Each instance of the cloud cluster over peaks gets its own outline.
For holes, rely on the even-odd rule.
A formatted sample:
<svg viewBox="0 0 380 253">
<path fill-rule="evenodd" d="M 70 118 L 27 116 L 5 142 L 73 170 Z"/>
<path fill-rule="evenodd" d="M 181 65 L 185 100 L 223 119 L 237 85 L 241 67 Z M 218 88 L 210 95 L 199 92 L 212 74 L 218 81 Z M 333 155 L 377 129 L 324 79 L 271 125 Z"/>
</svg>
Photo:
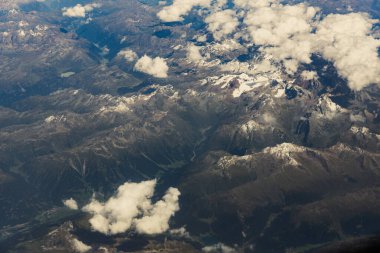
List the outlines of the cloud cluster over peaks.
<svg viewBox="0 0 380 253">
<path fill-rule="evenodd" d="M 380 59 L 378 56 L 378 49 L 380 46 L 380 40 L 371 36 L 371 30 L 376 21 L 369 18 L 368 14 L 360 13 L 352 13 L 344 15 L 336 14 L 327 16 L 318 24 L 315 41 L 317 51 L 321 53 L 324 58 L 333 62 L 335 67 L 340 75 L 348 80 L 349 87 L 354 90 L 360 90 L 367 85 L 372 83 L 380 85 Z"/>
<path fill-rule="evenodd" d="M 178 203 L 180 194 L 179 190 L 175 188 L 169 188 L 162 199 L 153 204 L 151 199 L 154 194 L 156 184 L 156 180 L 151 180 L 138 183 L 125 183 L 119 187 L 115 195 L 111 197 L 105 202 L 100 202 L 93 198 L 90 203 L 83 207 L 82 210 L 91 214 L 92 216 L 89 221 L 93 229 L 104 234 L 116 234 L 125 232 L 132 229 L 141 234 L 157 234 L 165 232 L 169 229 L 169 220 L 179 209 Z"/>
<path fill-rule="evenodd" d="M 213 1 L 201 0 L 195 1 L 175 0 L 172 5 L 164 7 L 157 15 L 164 21 L 183 21 L 183 16 L 189 13 L 193 7 L 200 6 L 208 10 L 201 12 L 208 29 L 215 39 L 214 43 L 224 44 L 231 39 L 238 41 L 248 48 L 253 45 L 259 46 L 259 51 L 264 57 L 282 65 L 287 74 L 293 75 L 298 72 L 299 66 L 303 64 L 312 64 L 312 55 L 318 55 L 333 63 L 340 76 L 346 79 L 349 87 L 353 90 L 360 90 L 371 84 L 380 84 L 380 59 L 378 55 L 378 49 L 380 45 L 380 40 L 373 35 L 373 27 L 379 20 L 373 20 L 365 13 L 331 14 L 324 16 L 319 8 L 303 3 L 292 5 L 284 4 L 277 0 L 233 0 L 233 5 L 228 5 L 226 1 Z"/>
<path fill-rule="evenodd" d="M 208 25 L 208 30 L 213 33 L 213 35 L 216 40 L 220 40 L 227 35 L 231 34 L 235 31 L 239 24 L 239 23 L 236 12 L 234 10 L 226 9 L 228 10 L 224 10 L 216 12 L 211 14 L 205 18 L 205 21 Z"/>
<path fill-rule="evenodd" d="M 192 1 L 186 0 L 174 0 L 172 5 L 168 6 L 166 6 L 157 14 L 160 19 L 165 22 L 168 22 L 183 21 L 183 16 L 187 15 L 192 9 L 193 7 L 200 6 L 207 7 L 205 6 L 210 6 L 211 2 L 211 0 L 190 0 Z"/>
<path fill-rule="evenodd" d="M 84 5 L 78 4 L 72 7 L 66 7 L 62 9 L 62 14 L 63 16 L 72 17 L 83 18 L 85 17 L 87 13 L 92 11 L 96 8 L 98 8 L 102 5 L 95 3 L 91 3 L 93 4 L 88 4 Z"/>
<path fill-rule="evenodd" d="M 165 78 L 168 76 L 168 72 L 169 68 L 167 64 L 165 59 L 160 57 L 152 58 L 146 55 L 145 55 L 139 59 L 136 63 L 134 67 L 135 70 L 138 71 L 151 75 L 158 78 Z"/>
</svg>

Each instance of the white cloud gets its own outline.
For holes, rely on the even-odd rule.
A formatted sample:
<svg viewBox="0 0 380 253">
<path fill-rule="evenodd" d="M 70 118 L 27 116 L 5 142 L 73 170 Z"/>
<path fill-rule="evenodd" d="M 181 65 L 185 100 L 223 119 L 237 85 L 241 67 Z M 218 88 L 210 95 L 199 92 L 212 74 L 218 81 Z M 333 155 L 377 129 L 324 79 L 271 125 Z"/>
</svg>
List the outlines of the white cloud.
<svg viewBox="0 0 380 253">
<path fill-rule="evenodd" d="M 268 125 L 272 126 L 276 124 L 277 122 L 276 117 L 275 119 L 274 115 L 271 114 L 267 112 L 261 115 L 261 117 L 262 121 L 267 125 Z"/>
<path fill-rule="evenodd" d="M 157 15 L 162 21 L 167 22 L 183 21 L 183 16 L 187 14 L 191 11 L 193 7 L 197 6 L 201 6 L 205 7 L 210 5 L 211 4 L 211 0 L 190 0 L 192 1 L 186 0 L 174 0 L 173 4 L 169 6 L 165 6 Z"/>
<path fill-rule="evenodd" d="M 240 62 L 235 60 L 227 63 L 223 64 L 220 65 L 220 70 L 225 72 L 240 73 L 251 73 L 252 71 L 252 66 L 248 63 L 244 62 Z"/>
<path fill-rule="evenodd" d="M 321 54 L 324 58 L 333 62 L 340 75 L 347 79 L 349 87 L 354 90 L 359 90 L 372 83 L 380 84 L 380 61 L 377 53 L 377 49 L 380 45 L 380 41 L 369 35 L 372 27 L 375 21 L 370 19 L 366 14 L 354 13 L 343 15 L 332 14 L 322 19 L 318 18 L 318 9 L 304 4 L 300 4 L 292 6 L 286 5 L 276 4 L 269 7 L 256 8 L 249 11 L 244 21 L 254 43 L 258 45 L 262 46 L 261 51 L 266 54 L 273 56 L 277 61 L 281 61 L 289 74 L 296 72 L 300 63 L 311 64 L 311 54 Z M 315 34 L 312 30 L 316 30 Z"/>
<path fill-rule="evenodd" d="M 271 62 L 275 67 L 282 66 L 287 74 L 294 75 L 298 70 L 300 64 L 312 64 L 311 55 L 317 54 L 332 62 L 340 75 L 347 80 L 349 87 L 354 90 L 359 90 L 371 84 L 380 84 L 380 61 L 377 50 L 380 46 L 380 41 L 373 33 L 372 28 L 377 21 L 370 19 L 368 15 L 361 13 L 339 14 L 331 14 L 324 17 L 318 8 L 310 6 L 304 3 L 293 5 L 281 4 L 279 0 L 234 0 L 235 8 L 220 10 L 226 1 L 218 2 L 198 1 L 175 0 L 173 5 L 165 7 L 159 14 L 166 13 L 165 17 L 176 21 L 180 20 L 195 6 L 208 7 L 208 11 L 200 12 L 207 24 L 207 29 L 213 34 L 219 45 L 225 45 L 227 35 L 236 41 L 241 38 L 244 46 L 249 48 L 253 44 L 259 46 L 259 50 L 263 59 L 271 58 Z M 223 70 L 242 70 L 253 63 L 241 64 L 234 63 L 222 65 Z M 304 72 L 302 77 L 306 79 L 315 78 L 314 74 Z"/>
<path fill-rule="evenodd" d="M 145 234 L 157 234 L 165 232 L 169 229 L 169 219 L 179 210 L 179 206 L 178 202 L 180 193 L 177 188 L 169 188 L 163 198 L 163 199 L 152 205 L 151 201 L 156 184 L 156 179 L 139 183 L 126 183 L 119 187 L 116 194 L 103 203 L 94 199 L 88 204 L 82 210 L 93 215 L 89 221 L 93 229 L 104 234 L 114 234 L 126 232 L 131 229 L 135 229 L 138 233 Z"/>
<path fill-rule="evenodd" d="M 203 248 L 202 249 L 203 252 L 210 253 L 236 253 L 237 251 L 235 249 L 225 245 L 223 243 L 219 243 L 211 246 L 207 246 Z"/>
<path fill-rule="evenodd" d="M 312 80 L 317 78 L 318 77 L 317 72 L 313 71 L 305 71 L 307 70 L 303 71 L 301 74 L 301 77 L 305 80 Z"/>
<path fill-rule="evenodd" d="M 162 200 L 157 202 L 150 208 L 146 210 L 146 214 L 141 218 L 135 220 L 136 231 L 143 234 L 158 234 L 167 231 L 169 228 L 169 221 L 172 216 L 179 210 L 179 206 L 178 202 L 180 193 L 178 189 L 174 188 L 169 188 L 166 193 Z"/>
<path fill-rule="evenodd" d="M 121 50 L 118 54 L 119 57 L 122 57 L 129 62 L 131 62 L 135 61 L 138 57 L 137 55 L 133 50 L 129 49 L 125 49 Z"/>
<path fill-rule="evenodd" d="M 190 234 L 189 233 L 186 229 L 185 227 L 181 227 L 176 229 L 172 229 L 168 232 L 173 236 L 175 237 L 186 238 L 191 238 Z"/>
<path fill-rule="evenodd" d="M 87 252 L 92 249 L 91 246 L 89 246 L 87 245 L 75 238 L 74 237 L 71 241 L 73 249 L 77 252 L 82 253 Z"/>
<path fill-rule="evenodd" d="M 215 4 L 217 6 L 215 7 L 222 8 L 224 6 L 228 3 L 228 0 L 217 0 Z"/>
<path fill-rule="evenodd" d="M 254 1 L 250 0 L 234 0 L 234 4 L 239 7 L 247 8 L 255 8 L 266 7 L 270 5 L 272 3 L 276 3 L 279 1 L 277 0 L 258 0 Z"/>
<path fill-rule="evenodd" d="M 364 116 L 361 114 L 350 114 L 350 121 L 353 122 L 359 122 L 364 123 L 366 120 L 365 116 Z"/>
<path fill-rule="evenodd" d="M 283 62 L 288 73 L 294 73 L 297 69 L 299 63 L 311 63 L 310 59 L 313 49 L 311 38 L 312 25 L 318 9 L 308 6 L 304 4 L 300 4 L 292 6 L 279 5 L 274 5 L 276 6 L 256 8 L 249 11 L 244 20 L 253 42 L 257 45 L 262 46 L 261 51 L 272 56 L 277 60 Z"/>
<path fill-rule="evenodd" d="M 189 60 L 195 63 L 199 63 L 203 61 L 204 60 L 203 57 L 200 52 L 200 47 L 196 46 L 192 44 L 190 44 L 187 48 L 187 56 L 188 60 Z"/>
<path fill-rule="evenodd" d="M 196 40 L 199 42 L 206 42 L 207 40 L 207 35 L 203 34 L 205 35 L 202 35 L 196 36 Z"/>
<path fill-rule="evenodd" d="M 209 16 L 205 18 L 205 21 L 208 25 L 208 30 L 213 33 L 214 38 L 217 40 L 221 40 L 221 39 L 235 31 L 235 30 L 239 24 L 239 22 L 236 16 L 237 16 L 236 12 L 232 10 L 228 9 L 226 10 L 218 11 L 209 15 Z"/>
<path fill-rule="evenodd" d="M 316 36 L 316 45 L 324 58 L 333 62 L 340 75 L 348 80 L 349 87 L 354 90 L 360 90 L 364 87 L 372 83 L 380 84 L 380 60 L 378 56 L 377 50 L 380 45 L 380 41 L 370 36 L 371 29 L 375 21 L 370 19 L 367 14 L 359 13 L 352 13 L 344 15 L 335 14 L 329 15 L 318 24 Z"/>
<path fill-rule="evenodd" d="M 169 68 L 167 64 L 165 59 L 160 57 L 157 57 L 153 59 L 146 55 L 145 55 L 139 59 L 136 63 L 134 67 L 135 70 L 138 71 L 151 75 L 158 78 L 165 78 L 168 76 L 168 72 Z"/>
<path fill-rule="evenodd" d="M 87 13 L 92 11 L 96 8 L 100 8 L 100 4 L 94 3 L 90 4 L 83 5 L 79 4 L 78 4 L 72 7 L 66 7 L 62 9 L 62 14 L 63 16 L 74 17 L 80 17 L 84 18 L 85 17 Z"/>
<path fill-rule="evenodd" d="M 72 198 L 68 199 L 63 201 L 63 202 L 65 206 L 73 210 L 78 210 L 78 205 L 76 201 Z"/>
</svg>

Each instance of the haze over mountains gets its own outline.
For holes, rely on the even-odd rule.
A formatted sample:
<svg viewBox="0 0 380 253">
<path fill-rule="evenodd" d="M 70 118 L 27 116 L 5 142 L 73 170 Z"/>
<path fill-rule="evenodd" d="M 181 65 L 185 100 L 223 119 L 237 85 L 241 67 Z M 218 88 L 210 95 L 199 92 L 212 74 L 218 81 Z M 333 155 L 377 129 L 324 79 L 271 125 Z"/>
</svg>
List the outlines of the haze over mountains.
<svg viewBox="0 0 380 253">
<path fill-rule="evenodd" d="M 379 1 L 352 1 L 203 0 L 145 1 L 129 0 L 77 1 L 72 0 L 16 1 L 0 0 L 0 218 L 0 252 L 7 252 L 338 252 L 353 244 L 368 247 L 378 245 L 380 222 L 380 112 Z"/>
</svg>

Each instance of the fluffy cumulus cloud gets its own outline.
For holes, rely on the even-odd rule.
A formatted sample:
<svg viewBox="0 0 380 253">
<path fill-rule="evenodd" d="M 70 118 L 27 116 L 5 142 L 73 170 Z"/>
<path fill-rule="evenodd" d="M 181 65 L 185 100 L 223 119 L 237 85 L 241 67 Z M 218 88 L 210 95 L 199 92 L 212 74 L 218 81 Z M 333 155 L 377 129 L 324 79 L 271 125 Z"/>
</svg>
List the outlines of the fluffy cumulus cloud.
<svg viewBox="0 0 380 253">
<path fill-rule="evenodd" d="M 179 209 L 178 201 L 180 193 L 177 188 L 169 188 L 162 200 L 158 201 L 154 205 L 150 207 L 145 210 L 145 215 L 140 218 L 135 220 L 136 232 L 144 234 L 158 234 L 168 230 L 169 228 L 169 220 Z"/>
<path fill-rule="evenodd" d="M 87 13 L 92 11 L 96 8 L 100 8 L 100 4 L 94 3 L 91 4 L 88 4 L 84 5 L 78 4 L 72 7 L 66 7 L 62 9 L 62 14 L 63 16 L 74 17 L 83 18 L 85 17 Z"/>
<path fill-rule="evenodd" d="M 193 44 L 189 44 L 187 48 L 187 59 L 191 61 L 192 62 L 196 63 L 200 63 L 203 59 L 203 57 L 200 52 L 200 47 L 197 46 Z"/>
<path fill-rule="evenodd" d="M 84 253 L 90 251 L 92 249 L 91 246 L 87 245 L 79 240 L 75 238 L 74 237 L 71 241 L 72 246 L 75 251 L 80 253 Z"/>
<path fill-rule="evenodd" d="M 348 83 L 351 89 L 359 90 L 371 83 L 375 83 L 380 84 L 380 60 L 378 56 L 378 47 L 380 47 L 380 41 L 371 36 L 370 33 L 375 20 L 371 20 L 366 14 L 360 13 L 352 13 L 344 15 L 335 14 L 329 15 L 318 24 L 316 35 L 316 46 L 324 58 L 333 62 L 340 75 L 348 80 Z"/>
<path fill-rule="evenodd" d="M 218 11 L 209 15 L 210 16 L 206 17 L 205 21 L 208 25 L 208 29 L 213 35 L 216 40 L 220 40 L 224 37 L 230 34 L 235 31 L 235 30 L 239 24 L 239 22 L 236 16 L 237 15 L 235 11 L 233 10 L 228 9 L 226 10 Z"/>
<path fill-rule="evenodd" d="M 248 31 L 254 44 L 262 46 L 261 51 L 272 56 L 276 59 L 283 62 L 286 68 L 289 73 L 294 73 L 298 67 L 298 63 L 311 63 L 310 58 L 313 50 L 313 46 L 311 38 L 312 24 L 318 9 L 308 6 L 304 4 L 300 4 L 292 6 L 286 6 L 278 4 L 276 5 L 250 9 L 244 20 Z"/>
<path fill-rule="evenodd" d="M 74 210 L 78 210 L 78 205 L 76 201 L 72 198 L 68 199 L 63 201 L 64 205 L 70 209 Z"/>
<path fill-rule="evenodd" d="M 211 0 L 190 0 L 192 1 L 186 0 L 174 0 L 173 4 L 169 6 L 166 6 L 157 14 L 160 19 L 165 22 L 168 22 L 183 21 L 183 16 L 187 14 L 191 11 L 193 7 L 197 6 L 201 6 L 205 7 L 210 5 L 211 4 Z"/>
<path fill-rule="evenodd" d="M 178 202 L 180 194 L 177 188 L 169 188 L 162 199 L 153 204 L 150 200 L 154 194 L 156 183 L 156 179 L 139 183 L 125 183 L 118 188 L 116 194 L 105 202 L 100 202 L 94 199 L 87 205 L 83 207 L 83 211 L 90 213 L 92 217 L 89 221 L 93 229 L 104 234 L 113 234 L 122 233 L 127 231 L 133 229 L 142 234 L 157 234 L 165 232 L 169 229 L 169 219 L 179 210 L 179 206 Z"/>
<path fill-rule="evenodd" d="M 234 4 L 239 7 L 242 8 L 257 8 L 266 7 L 272 4 L 272 3 L 276 3 L 279 1 L 277 0 L 258 0 L 254 1 L 250 0 L 234 0 Z"/>
<path fill-rule="evenodd" d="M 135 70 L 138 71 L 151 75 L 158 78 L 165 78 L 168 76 L 168 72 L 169 68 L 166 62 L 166 60 L 160 57 L 152 58 L 146 55 L 145 55 L 139 59 L 136 63 L 134 67 Z"/>
<path fill-rule="evenodd" d="M 323 15 L 318 8 L 303 3 L 292 5 L 282 4 L 280 0 L 234 0 L 234 6 L 230 8 L 226 5 L 226 1 L 187 1 L 175 0 L 173 4 L 164 8 L 159 14 L 166 13 L 165 17 L 176 21 L 180 20 L 195 6 L 208 6 L 208 11 L 202 12 L 208 31 L 212 33 L 216 41 L 212 43 L 224 45 L 232 38 L 237 41 L 242 42 L 245 47 L 258 46 L 264 60 L 270 59 L 271 63 L 276 66 L 282 66 L 286 73 L 292 75 L 298 73 L 299 66 L 303 64 L 312 64 L 312 55 L 319 55 L 332 62 L 340 75 L 347 80 L 349 87 L 354 90 L 359 90 L 371 84 L 380 84 L 380 61 L 377 50 L 380 46 L 380 40 L 374 36 L 372 29 L 377 21 L 370 18 L 367 14 L 359 13 Z M 239 71 L 247 67 L 234 62 L 234 66 L 228 63 L 228 68 Z M 303 72 L 300 77 L 309 80 L 316 78 L 315 73 Z M 193 53 L 196 57 L 196 49 L 190 49 Z M 253 64 L 263 65 L 259 61 Z"/>
<path fill-rule="evenodd" d="M 349 87 L 354 90 L 359 90 L 370 84 L 380 82 L 380 59 L 378 58 L 377 49 L 380 45 L 380 41 L 371 36 L 370 33 L 375 21 L 370 19 L 366 14 L 358 13 L 344 14 L 346 15 L 331 14 L 321 19 L 317 16 L 319 9 L 302 4 L 292 6 L 288 5 L 274 4 L 274 5 L 251 9 L 245 18 L 245 22 L 249 31 L 253 42 L 257 45 L 262 46 L 261 51 L 267 53 L 283 63 L 288 73 L 293 73 L 297 71 L 299 64 L 304 63 L 308 64 L 311 63 L 311 54 L 317 54 L 321 55 L 326 59 L 332 61 L 341 76 L 347 79 Z"/>
<path fill-rule="evenodd" d="M 136 53 L 133 50 L 129 49 L 125 49 L 121 50 L 118 54 L 118 56 L 124 58 L 127 62 L 131 62 L 135 61 L 138 57 Z"/>
</svg>

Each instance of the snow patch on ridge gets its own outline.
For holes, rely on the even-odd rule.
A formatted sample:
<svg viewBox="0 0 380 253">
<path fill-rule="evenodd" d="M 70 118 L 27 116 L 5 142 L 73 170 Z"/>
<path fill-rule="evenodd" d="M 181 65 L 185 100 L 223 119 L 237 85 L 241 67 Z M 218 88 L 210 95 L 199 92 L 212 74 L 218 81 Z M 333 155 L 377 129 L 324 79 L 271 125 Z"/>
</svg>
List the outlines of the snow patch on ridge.
<svg viewBox="0 0 380 253">
<path fill-rule="evenodd" d="M 297 161 L 293 156 L 294 153 L 301 153 L 306 151 L 306 148 L 298 146 L 294 144 L 288 143 L 283 143 L 273 147 L 269 147 L 264 149 L 263 152 L 264 153 L 273 155 L 275 158 L 284 160 L 288 162 L 288 164 L 293 165 L 291 166 L 296 166 L 300 165 Z"/>
</svg>

